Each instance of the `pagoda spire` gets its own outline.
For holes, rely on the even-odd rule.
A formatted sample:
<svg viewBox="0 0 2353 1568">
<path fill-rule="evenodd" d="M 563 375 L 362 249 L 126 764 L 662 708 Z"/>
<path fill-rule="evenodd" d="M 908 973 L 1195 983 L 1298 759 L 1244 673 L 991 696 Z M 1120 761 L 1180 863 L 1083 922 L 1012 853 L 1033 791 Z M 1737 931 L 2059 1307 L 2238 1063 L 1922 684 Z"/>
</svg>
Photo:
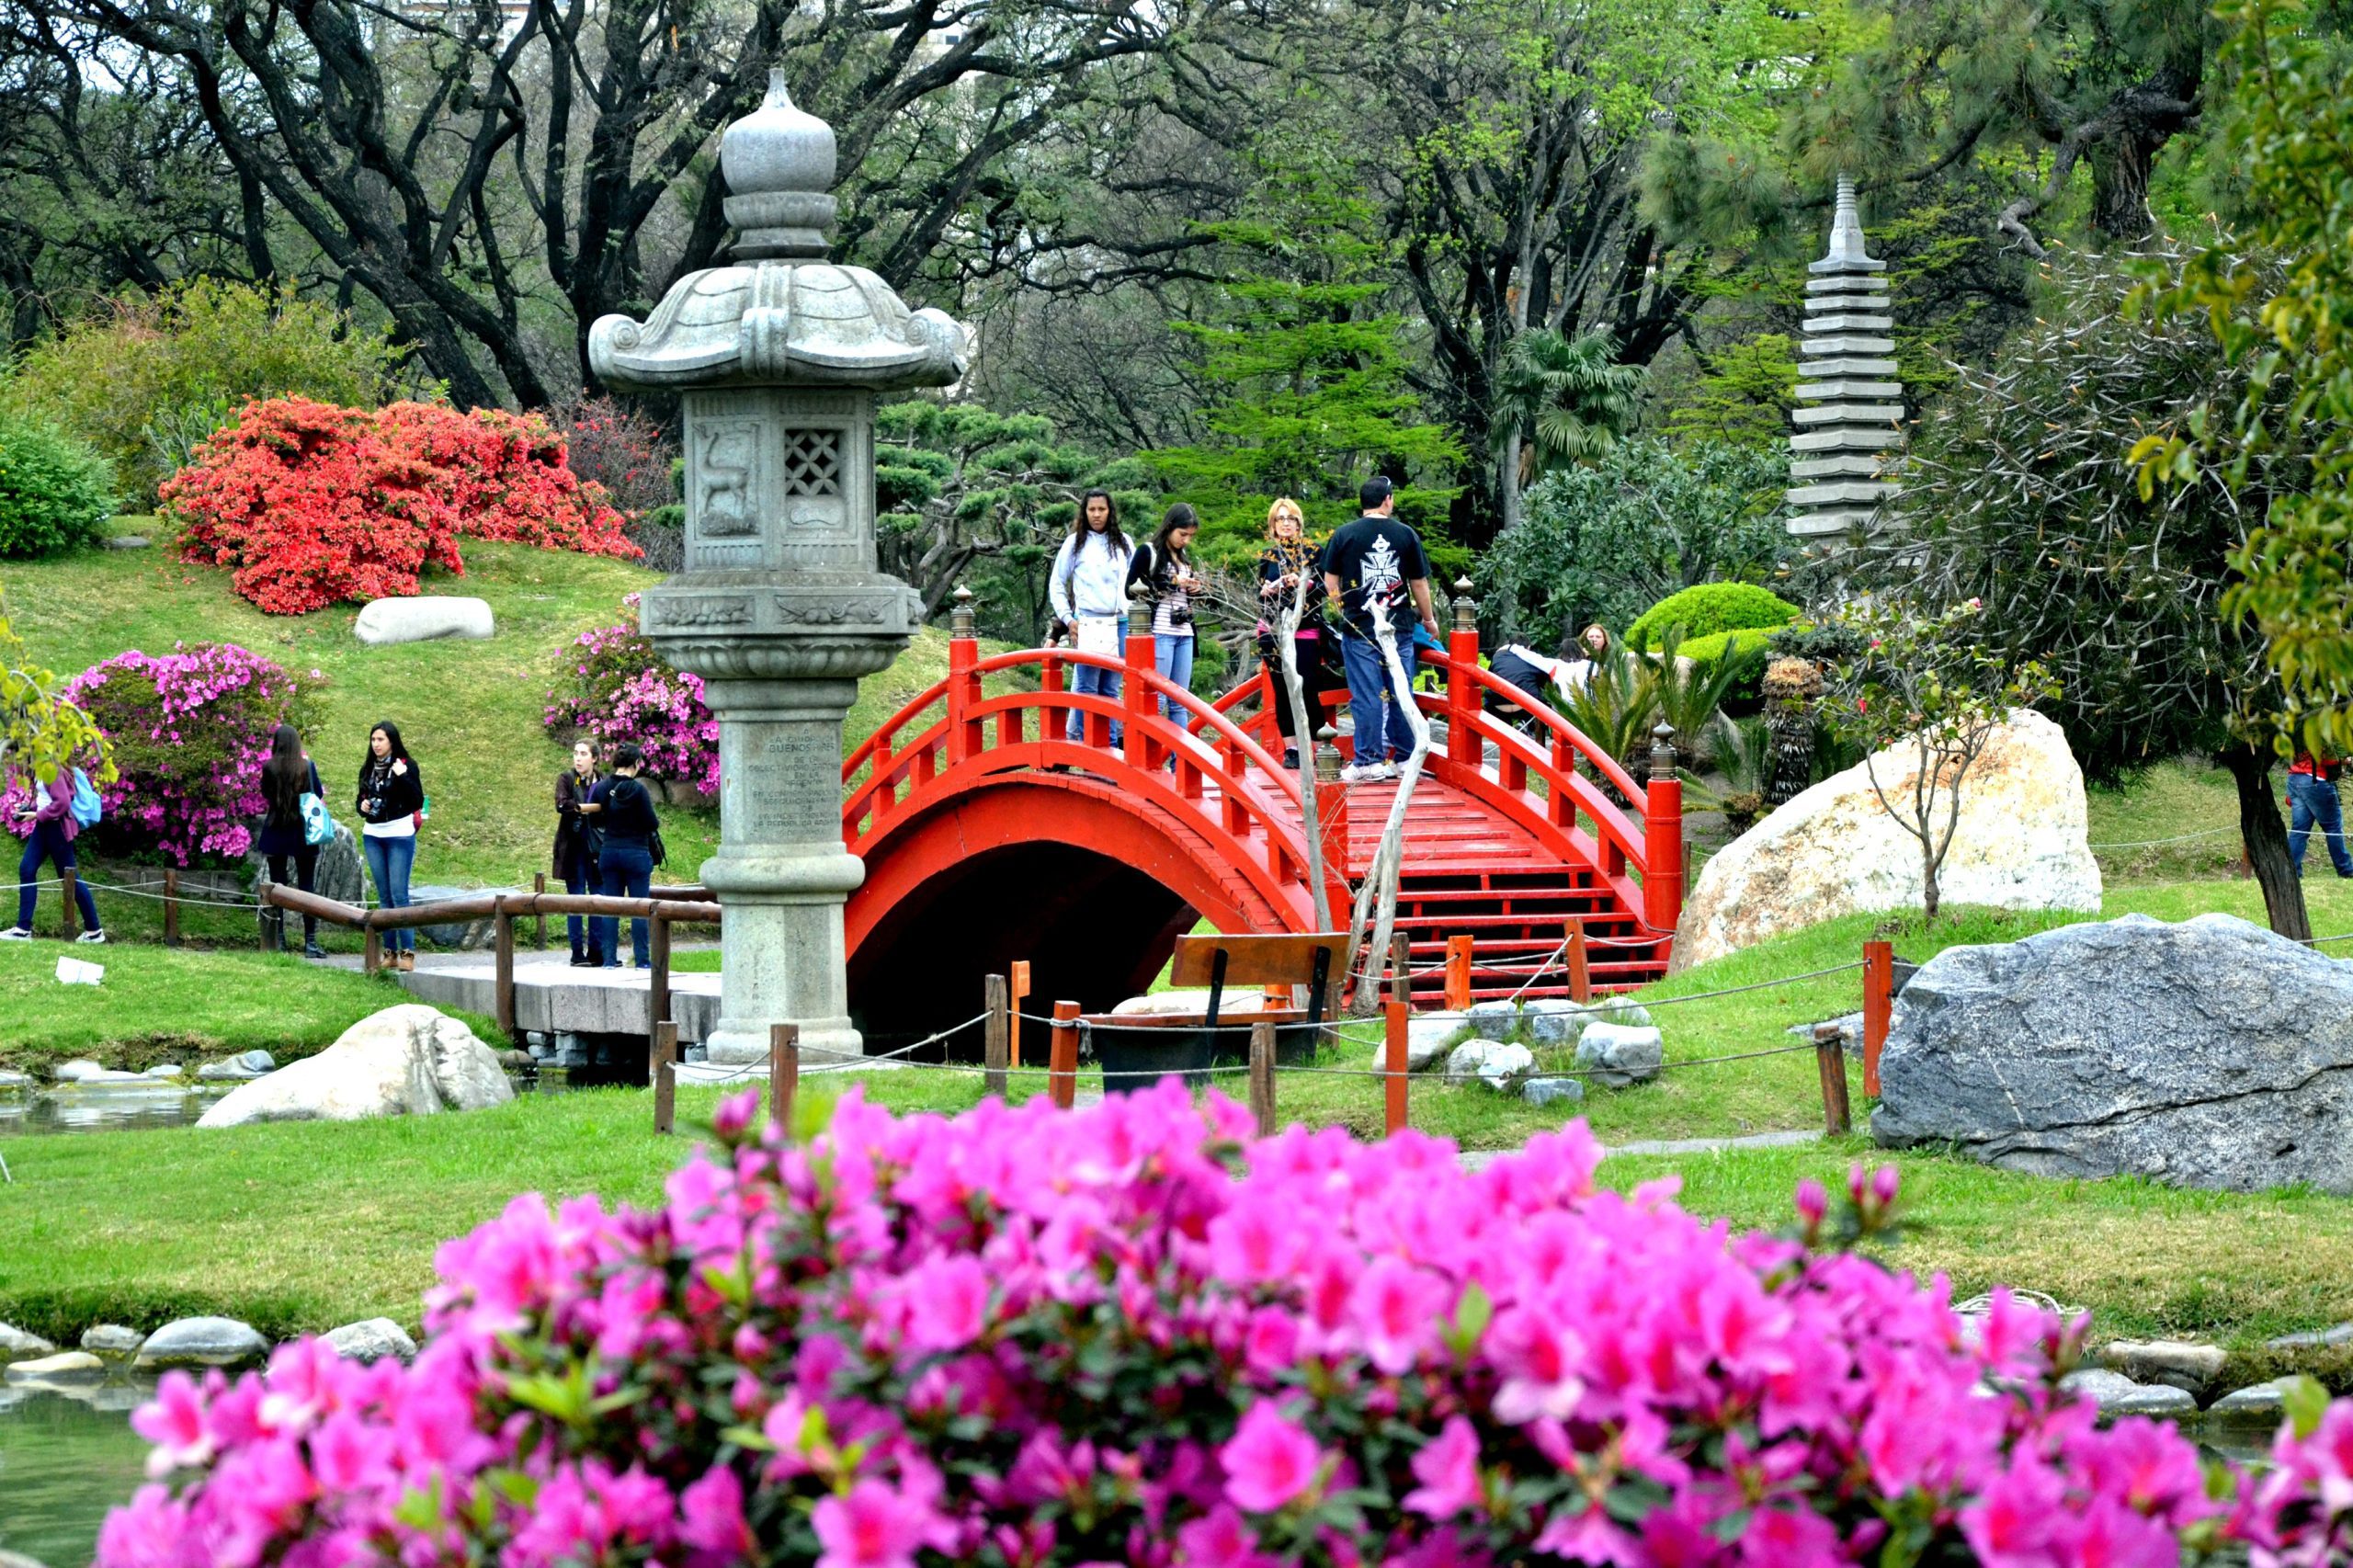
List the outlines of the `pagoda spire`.
<svg viewBox="0 0 2353 1568">
<path fill-rule="evenodd" d="M 1789 438 L 1791 456 L 1787 529 L 1817 548 L 1860 528 L 1888 525 L 1881 507 L 1901 492 L 1892 476 L 1903 445 L 1903 391 L 1894 357 L 1885 261 L 1868 256 L 1851 178 L 1841 174 L 1827 247 L 1822 258 L 1809 265 L 1795 433 Z"/>
</svg>

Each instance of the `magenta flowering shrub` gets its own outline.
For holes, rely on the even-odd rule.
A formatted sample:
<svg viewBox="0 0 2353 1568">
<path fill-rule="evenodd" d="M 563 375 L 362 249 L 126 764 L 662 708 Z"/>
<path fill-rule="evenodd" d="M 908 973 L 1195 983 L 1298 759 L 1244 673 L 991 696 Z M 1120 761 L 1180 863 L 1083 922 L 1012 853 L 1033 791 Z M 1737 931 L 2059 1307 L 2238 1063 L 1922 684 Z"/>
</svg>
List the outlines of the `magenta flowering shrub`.
<svg viewBox="0 0 2353 1568">
<path fill-rule="evenodd" d="M 722 1151 L 672 1175 L 666 1208 L 652 1214 L 527 1198 L 440 1254 L 426 1346 L 413 1368 L 346 1364 L 315 1341 L 280 1349 L 266 1377 L 170 1376 L 138 1418 L 156 1480 L 104 1527 L 100 1568 L 343 1564 L 817 1563 L 823 1568 L 1128 1562 L 1148 1568 L 1497 1564 L 1537 1559 L 1627 1565 L 1984 1562 L 2005 1568 L 2155 1564 L 2275 1524 L 2256 1562 L 2288 1562 L 2347 1502 L 2344 1433 L 2309 1471 L 2282 1470 L 2277 1504 L 2211 1501 L 2195 1449 L 2168 1426 L 2131 1419 L 2107 1429 L 2054 1383 L 2082 1330 L 2002 1298 L 1969 1334 L 1943 1295 L 1854 1255 L 1817 1248 L 1827 1200 L 1811 1188 L 1800 1236 L 1739 1235 L 1681 1212 L 1663 1182 L 1625 1197 L 1595 1189 L 1597 1147 L 1581 1124 L 1469 1174 L 1448 1143 L 1412 1134 L 1365 1146 L 1331 1129 L 1245 1144 L 1245 1111 L 1169 1086 L 1075 1113 L 990 1102 L 955 1119 L 891 1118 L 849 1096 L 813 1143 L 751 1138 L 752 1096 L 722 1104 Z M 1858 1169 L 1849 1222 L 1868 1233 L 1888 1210 Z"/>
<path fill-rule="evenodd" d="M 84 670 L 63 688 L 107 736 L 119 777 L 98 786 L 106 814 L 90 841 L 115 853 L 157 856 L 177 866 L 243 858 L 250 846 L 253 822 L 267 809 L 258 784 L 273 729 L 283 722 L 305 728 L 306 689 L 290 673 L 261 654 L 233 643 L 179 643 L 160 658 L 131 650 Z M 16 820 L 12 807 L 32 796 L 28 780 L 13 776 L 0 797 L 0 811 L 20 835 L 28 825 Z"/>
<path fill-rule="evenodd" d="M 636 622 L 637 594 L 624 598 L 625 622 L 585 631 L 558 655 L 555 684 L 548 693 L 542 722 L 550 734 L 567 745 L 584 737 L 597 744 L 601 756 L 620 741 L 635 741 L 644 752 L 646 770 L 658 778 L 690 783 L 706 798 L 717 796 L 720 780 L 719 726 L 705 702 L 701 677 L 676 670 L 660 659 Z"/>
</svg>

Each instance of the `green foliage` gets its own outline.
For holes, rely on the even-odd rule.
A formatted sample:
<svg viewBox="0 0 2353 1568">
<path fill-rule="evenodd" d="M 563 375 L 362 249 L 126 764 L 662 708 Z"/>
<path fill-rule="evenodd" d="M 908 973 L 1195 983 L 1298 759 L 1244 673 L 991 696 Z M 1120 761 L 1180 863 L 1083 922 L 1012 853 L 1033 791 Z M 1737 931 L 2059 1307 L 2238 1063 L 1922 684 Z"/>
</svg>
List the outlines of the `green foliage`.
<svg viewBox="0 0 2353 1568">
<path fill-rule="evenodd" d="M 234 416 L 246 399 L 298 394 L 337 404 L 373 407 L 383 399 L 400 358 L 387 333 L 367 331 L 332 306 L 262 288 L 205 279 L 176 286 L 153 298 L 129 294 L 30 349 L 0 384 L 0 410 L 47 416 L 88 443 L 113 464 L 119 494 L 128 503 L 143 507 L 197 443 Z"/>
<path fill-rule="evenodd" d="M 1697 756 L 1720 715 L 1720 708 L 1744 673 L 1753 674 L 1755 660 L 1733 658 L 1704 662 L 1683 657 L 1680 629 L 1669 627 L 1655 652 L 1633 649 L 1625 640 L 1615 640 L 1593 663 L 1593 671 L 1584 685 L 1564 694 L 1552 687 L 1552 703 L 1566 720 L 1640 777 L 1650 755 L 1655 726 L 1664 722 L 1675 731 L 1673 745 L 1680 757 Z"/>
<path fill-rule="evenodd" d="M 1748 628 L 1718 632 L 1687 639 L 1679 645 L 1682 657 L 1703 664 L 1718 662 L 1729 653 L 1743 659 L 1762 655 L 1767 646 L 1768 630 Z"/>
<path fill-rule="evenodd" d="M 2251 619 L 2285 694 L 2275 710 L 2313 751 L 2353 756 L 2353 70 L 2343 44 L 2304 31 L 2302 8 L 2285 0 L 2245 0 L 2219 13 L 2237 28 L 2225 53 L 2238 78 L 2226 137 L 2233 166 L 2243 172 L 2245 230 L 2193 256 L 2177 284 L 2151 290 L 2159 313 L 2201 319 L 2245 381 L 2237 396 L 2213 395 L 2132 444 L 2142 497 L 2154 501 L 2159 488 L 2209 494 L 2259 507 L 2273 486 L 2266 472 L 2283 452 L 2309 449 L 2312 481 L 2302 491 L 2269 494 L 2263 522 L 2230 557 L 2243 579 L 2223 594 L 2224 613 Z"/>
<path fill-rule="evenodd" d="M 1756 580 L 1769 576 L 1790 546 L 1779 518 L 1780 492 L 1787 481 L 1786 461 L 1776 452 L 1698 442 L 1678 449 L 1654 438 L 1624 441 L 1597 464 L 1556 472 L 1529 491 L 1521 523 L 1489 547 L 1477 566 L 1483 601 L 1505 638 L 1552 647 L 1567 630 L 1593 621 L 1622 629 L 1661 598 L 1687 586 L 1721 579 Z"/>
<path fill-rule="evenodd" d="M 86 446 L 41 420 L 0 414 L 0 557 L 37 557 L 94 543 L 113 511 L 113 476 L 107 463 Z"/>
<path fill-rule="evenodd" d="M 5 608 L 0 602 L 0 779 L 55 777 L 64 768 L 97 758 L 98 766 L 88 770 L 95 782 L 110 782 L 117 775 L 108 742 L 87 712 L 61 693 L 63 683 L 52 670 L 31 664 Z"/>
<path fill-rule="evenodd" d="M 1784 453 L 1799 368 L 1790 336 L 1768 331 L 1735 340 L 1710 356 L 1709 367 L 1691 392 L 1675 404 L 1665 423 L 1665 432 L 1678 442 L 1721 443 L 1780 455 Z"/>
<path fill-rule="evenodd" d="M 1785 625 L 1799 618 L 1800 608 L 1763 587 L 1748 583 L 1708 583 L 1683 589 L 1653 606 L 1626 629 L 1626 641 L 1640 649 L 1662 641 L 1668 628 L 1679 627 L 1687 638 L 1708 637 L 1725 631 L 1767 630 Z"/>
<path fill-rule="evenodd" d="M 1499 451 L 1513 435 L 1521 437 L 1518 482 L 1524 485 L 1542 474 L 1566 466 L 1598 461 L 1616 447 L 1632 425 L 1644 376 L 1641 367 L 1615 363 L 1610 335 L 1601 330 L 1574 338 L 1539 327 L 1514 336 L 1496 374 L 1491 437 Z"/>
</svg>

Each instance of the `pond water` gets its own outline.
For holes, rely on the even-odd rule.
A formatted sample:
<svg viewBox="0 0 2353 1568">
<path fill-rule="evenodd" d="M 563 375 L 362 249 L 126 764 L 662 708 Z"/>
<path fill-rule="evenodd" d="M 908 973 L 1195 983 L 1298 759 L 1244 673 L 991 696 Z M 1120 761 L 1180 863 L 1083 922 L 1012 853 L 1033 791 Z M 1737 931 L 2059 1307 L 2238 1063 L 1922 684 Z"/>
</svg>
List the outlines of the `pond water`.
<svg viewBox="0 0 2353 1568">
<path fill-rule="evenodd" d="M 0 1139 L 21 1136 L 190 1125 L 233 1084 L 177 1085 L 159 1082 L 153 1085 L 61 1085 L 32 1090 L 0 1089 Z"/>
<path fill-rule="evenodd" d="M 51 1568 L 76 1568 L 90 1562 L 107 1510 L 127 1500 L 144 1481 L 142 1467 L 149 1446 L 129 1426 L 129 1413 L 152 1395 L 151 1381 L 113 1381 L 69 1390 L 0 1388 L 0 1549 L 28 1556 Z"/>
</svg>

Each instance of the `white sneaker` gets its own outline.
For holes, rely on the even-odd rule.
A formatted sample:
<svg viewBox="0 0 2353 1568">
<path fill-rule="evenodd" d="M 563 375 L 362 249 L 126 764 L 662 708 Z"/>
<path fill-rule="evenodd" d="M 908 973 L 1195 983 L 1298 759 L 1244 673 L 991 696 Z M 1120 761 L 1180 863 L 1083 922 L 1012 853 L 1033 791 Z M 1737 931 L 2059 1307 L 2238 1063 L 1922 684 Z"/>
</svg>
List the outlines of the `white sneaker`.
<svg viewBox="0 0 2353 1568">
<path fill-rule="evenodd" d="M 103 929 L 92 929 L 81 933 L 75 939 L 77 944 L 97 945 L 106 944 L 108 939 Z"/>
<path fill-rule="evenodd" d="M 1373 766 L 1371 778 L 1381 780 L 1393 780 L 1400 777 L 1400 770 L 1395 763 L 1387 761 Z"/>
<path fill-rule="evenodd" d="M 33 932 L 22 926 L 13 926 L 5 930 L 0 930 L 0 940 L 17 941 L 30 941 L 33 937 Z"/>
<path fill-rule="evenodd" d="M 1342 767 L 1339 774 L 1340 780 L 1345 784 L 1353 784 L 1366 781 L 1378 777 L 1378 767 L 1374 765 L 1359 766 L 1351 762 Z M 25 933 L 10 933 L 8 935 L 29 935 Z"/>
</svg>

